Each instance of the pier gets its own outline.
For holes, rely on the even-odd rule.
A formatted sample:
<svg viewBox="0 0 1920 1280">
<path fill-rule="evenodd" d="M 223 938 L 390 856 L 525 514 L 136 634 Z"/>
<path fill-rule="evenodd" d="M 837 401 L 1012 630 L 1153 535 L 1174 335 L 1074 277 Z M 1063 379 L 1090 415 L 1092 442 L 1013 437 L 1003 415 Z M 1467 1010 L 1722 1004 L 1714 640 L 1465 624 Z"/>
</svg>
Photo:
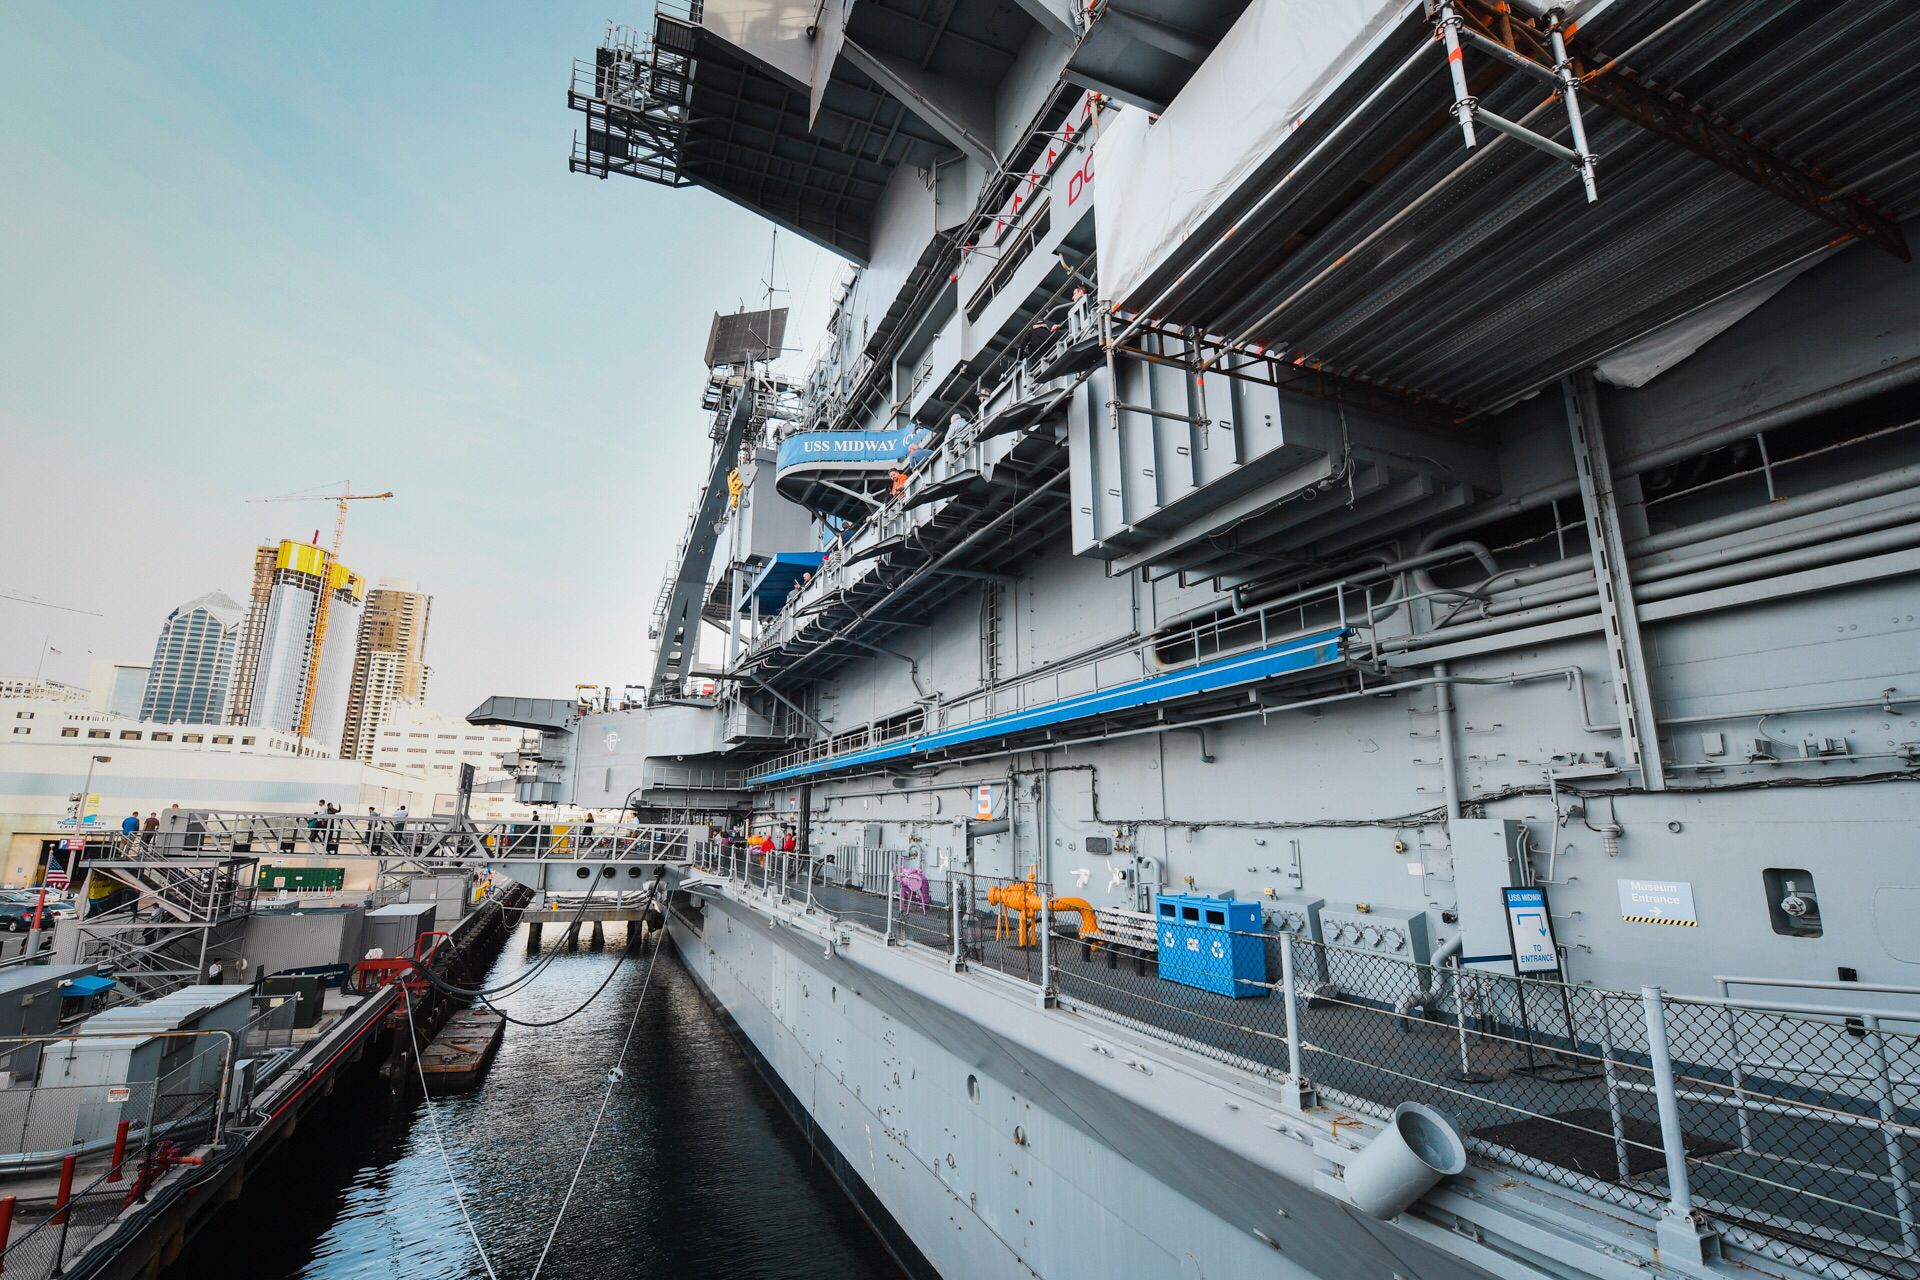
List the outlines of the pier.
<svg viewBox="0 0 1920 1280">
<path fill-rule="evenodd" d="M 112 1280 L 158 1274 L 225 1205 L 243 1199 L 256 1169 L 298 1135 L 305 1120 L 350 1072 L 378 1076 L 402 1091 L 420 1075 L 451 1088 L 478 1079 L 500 1044 L 504 1023 L 497 1015 L 467 1013 L 419 971 L 459 985 L 481 975 L 507 938 L 527 890 L 514 885 L 490 895 L 442 935 L 427 934 L 412 958 L 361 962 L 339 987 L 319 987 L 318 1007 L 300 1011 L 300 997 L 250 995 L 245 986 L 191 985 L 95 1016 L 102 1024 L 35 1038 L 27 1047 L 45 1058 L 96 1056 L 103 1043 L 170 1045 L 167 1074 L 150 1081 L 18 1088 L 28 1118 L 51 1117 L 23 1129 L 37 1146 L 16 1158 L 21 1175 L 0 1184 L 0 1265 L 13 1277 L 90 1276 Z M 177 1008 L 208 1011 L 181 1030 L 157 1030 Z M 140 1019 L 122 1032 L 107 1024 L 123 1011 Z M 415 1038 L 430 1045 L 414 1063 Z M 83 1119 L 97 1112 L 110 1118 L 88 1126 Z"/>
</svg>

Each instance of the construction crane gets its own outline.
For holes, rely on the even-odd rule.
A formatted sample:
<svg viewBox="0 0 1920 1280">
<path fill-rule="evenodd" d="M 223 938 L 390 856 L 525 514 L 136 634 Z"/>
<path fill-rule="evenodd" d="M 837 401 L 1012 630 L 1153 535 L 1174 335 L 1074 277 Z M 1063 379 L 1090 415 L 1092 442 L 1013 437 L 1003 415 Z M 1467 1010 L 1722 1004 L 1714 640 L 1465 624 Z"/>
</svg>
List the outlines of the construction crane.
<svg viewBox="0 0 1920 1280">
<path fill-rule="evenodd" d="M 341 494 L 304 494 L 286 495 L 247 500 L 253 503 L 311 501 L 334 501 L 337 505 L 336 523 L 331 551 L 331 556 L 337 561 L 340 551 L 348 508 L 347 504 L 352 501 L 389 499 L 395 496 L 391 491 L 374 494 L 356 494 L 351 491 L 351 482 L 343 482 Z"/>
</svg>

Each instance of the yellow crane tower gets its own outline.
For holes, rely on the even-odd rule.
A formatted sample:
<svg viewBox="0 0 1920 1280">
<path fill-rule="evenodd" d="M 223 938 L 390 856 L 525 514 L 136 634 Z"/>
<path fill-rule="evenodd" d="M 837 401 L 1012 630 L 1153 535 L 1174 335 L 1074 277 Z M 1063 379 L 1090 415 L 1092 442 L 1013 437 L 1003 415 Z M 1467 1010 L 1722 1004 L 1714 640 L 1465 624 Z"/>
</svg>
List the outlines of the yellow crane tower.
<svg viewBox="0 0 1920 1280">
<path fill-rule="evenodd" d="M 303 737 L 310 732 L 315 699 L 317 694 L 320 661 L 326 636 L 331 600 L 334 588 L 333 573 L 338 564 L 348 506 L 350 501 L 391 499 L 394 495 L 391 491 L 375 494 L 354 494 L 349 480 L 341 484 L 342 492 L 335 494 L 295 494 L 247 500 L 254 503 L 270 502 L 332 501 L 337 504 L 336 523 L 327 572 L 321 583 L 315 608 L 314 630 L 301 714 L 294 730 Z"/>
</svg>

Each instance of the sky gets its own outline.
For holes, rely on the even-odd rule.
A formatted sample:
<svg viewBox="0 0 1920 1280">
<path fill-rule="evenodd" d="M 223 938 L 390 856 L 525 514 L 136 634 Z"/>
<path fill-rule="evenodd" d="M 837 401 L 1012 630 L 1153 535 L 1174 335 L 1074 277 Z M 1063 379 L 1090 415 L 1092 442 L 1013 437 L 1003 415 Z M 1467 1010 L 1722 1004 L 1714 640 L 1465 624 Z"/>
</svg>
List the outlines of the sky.
<svg viewBox="0 0 1920 1280">
<path fill-rule="evenodd" d="M 85 682 L 93 659 L 146 663 L 168 610 L 215 587 L 243 600 L 258 540 L 332 538 L 332 503 L 251 504 L 253 497 L 391 489 L 394 499 L 352 504 L 341 559 L 368 578 L 414 579 L 431 595 L 429 703 L 463 715 L 488 695 L 569 696 L 576 684 L 645 684 L 651 668 L 646 621 L 708 458 L 701 357 L 711 312 L 763 305 L 772 252 L 776 304 L 794 307 L 789 347 L 813 346 L 843 262 L 705 191 L 569 174 L 566 159 L 582 117 L 564 106 L 572 60 L 591 57 L 608 21 L 645 22 L 651 0 L 430 3 L 42 3 L 0 2 L 0 674 Z"/>
</svg>

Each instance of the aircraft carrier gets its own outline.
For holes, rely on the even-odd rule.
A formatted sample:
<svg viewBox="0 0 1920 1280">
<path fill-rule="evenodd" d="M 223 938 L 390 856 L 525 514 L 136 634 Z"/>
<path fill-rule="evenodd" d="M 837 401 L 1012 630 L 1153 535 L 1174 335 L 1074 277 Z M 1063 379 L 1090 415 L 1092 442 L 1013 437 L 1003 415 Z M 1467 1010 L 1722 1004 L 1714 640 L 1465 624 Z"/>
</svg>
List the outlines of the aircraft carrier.
<svg viewBox="0 0 1920 1280">
<path fill-rule="evenodd" d="M 1480 0 L 708 0 L 614 28 L 573 74 L 576 172 L 705 188 L 848 260 L 821 350 L 803 377 L 783 374 L 780 309 L 713 318 L 702 421 L 713 447 L 659 595 L 652 683 L 636 706 L 493 699 L 472 718 L 542 730 L 518 764 L 521 798 L 681 825 L 693 837 L 669 870 L 671 940 L 816 1148 L 910 1274 L 949 1277 L 1920 1277 L 1920 788 L 1920 286 L 1903 217 L 1920 197 L 1920 6 L 1870 0 L 1606 0 L 1557 8 Z"/>
</svg>

